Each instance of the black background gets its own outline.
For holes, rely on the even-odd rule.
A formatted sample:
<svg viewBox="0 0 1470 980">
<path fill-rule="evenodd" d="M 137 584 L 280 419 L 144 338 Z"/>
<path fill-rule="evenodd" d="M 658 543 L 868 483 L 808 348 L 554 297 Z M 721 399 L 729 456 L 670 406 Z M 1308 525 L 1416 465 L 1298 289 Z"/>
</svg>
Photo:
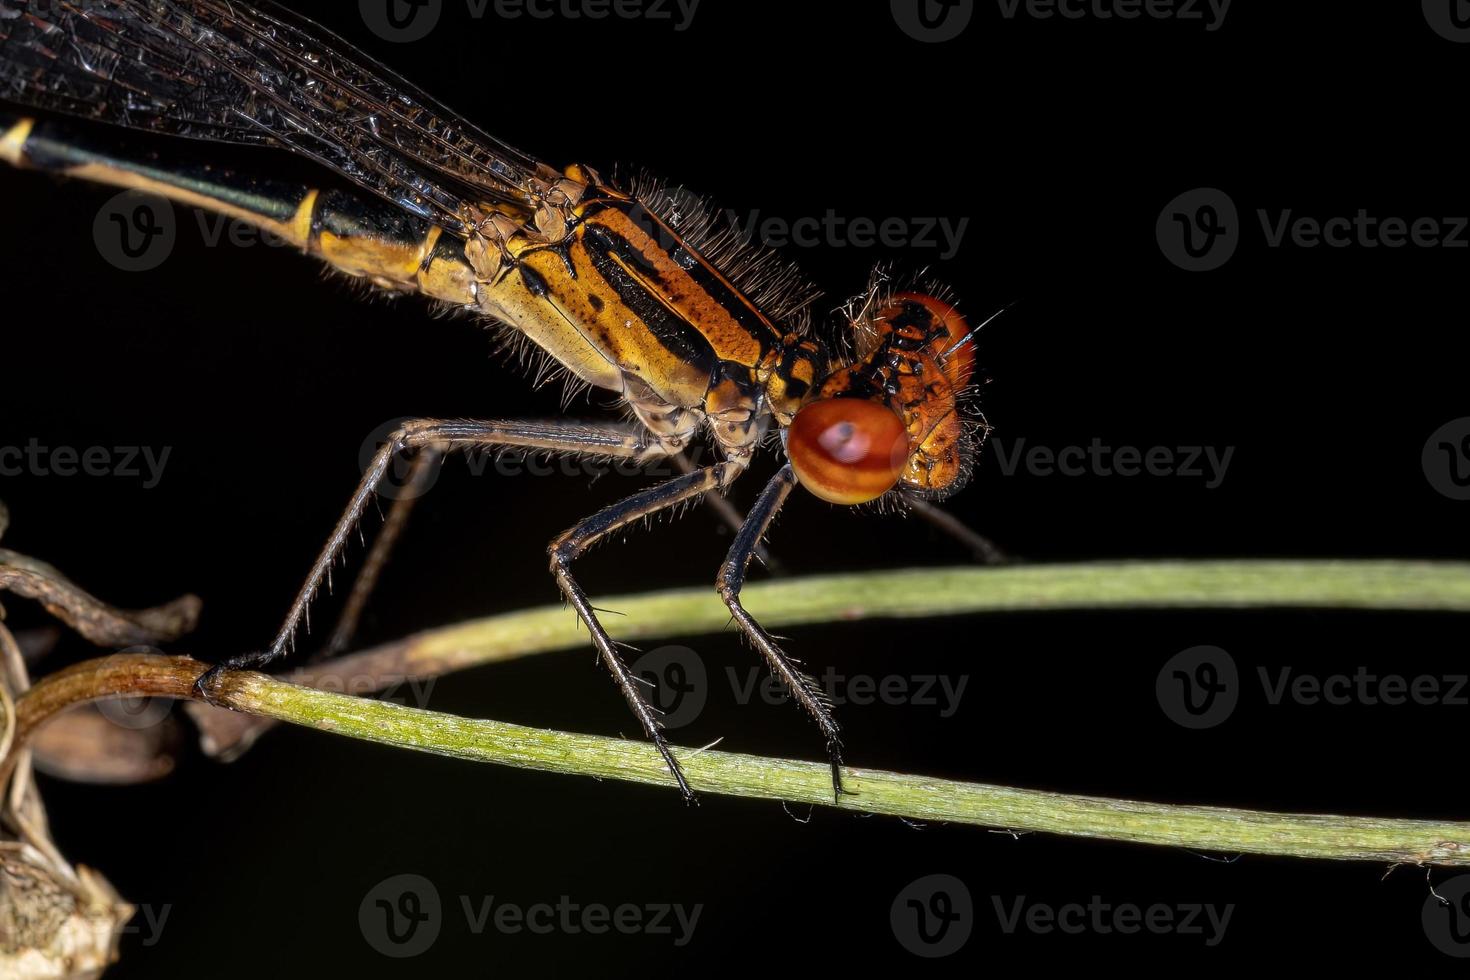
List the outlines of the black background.
<svg viewBox="0 0 1470 980">
<path fill-rule="evenodd" d="M 505 139 L 549 161 L 639 165 L 687 183 L 743 215 L 969 219 L 958 253 L 833 242 L 787 250 L 835 301 L 859 289 L 879 260 L 951 282 L 972 317 L 1017 301 L 981 338 L 985 409 L 1002 446 L 1235 447 L 1225 479 L 1010 474 L 990 447 L 954 511 L 1027 562 L 1160 557 L 1463 558 L 1470 549 L 1465 506 L 1433 490 L 1419 460 L 1427 437 L 1465 409 L 1464 248 L 1268 247 L 1257 214 L 1450 218 L 1470 211 L 1456 141 L 1468 48 L 1440 38 L 1412 2 L 1353 12 L 1340 5 L 1238 4 L 1214 32 L 1198 21 L 1005 18 L 984 2 L 958 40 L 924 45 L 904 34 L 883 3 L 810 6 L 704 0 L 687 31 L 657 19 L 473 18 L 451 0 L 437 29 L 419 43 L 385 43 L 344 3 L 314 15 Z M 167 919 L 157 942 L 129 936 L 117 977 L 298 975 L 338 966 L 359 975 L 466 975 L 879 967 L 957 972 L 1024 963 L 1295 961 L 1329 966 L 1386 950 L 1401 964 L 1449 965 L 1421 930 L 1422 871 L 1249 856 L 1229 863 L 1182 851 L 843 815 L 712 796 L 687 809 L 669 791 L 446 761 L 301 731 L 278 731 L 229 768 L 188 753 L 165 783 L 124 789 L 43 783 L 61 848 Z M 91 223 L 111 191 L 6 172 L 0 445 L 170 447 L 163 480 L 15 475 L 0 485 L 14 516 L 7 546 L 50 560 L 107 601 L 140 607 L 189 591 L 205 597 L 203 628 L 179 648 L 212 659 L 265 643 L 356 479 L 366 434 L 398 416 L 549 416 L 560 411 L 555 391 L 533 392 L 472 321 L 431 319 L 417 300 L 377 301 L 280 248 L 211 246 L 183 210 L 175 250 L 157 271 L 125 274 L 101 258 Z M 856 674 L 968 678 L 952 718 L 917 704 L 844 709 L 851 764 L 1061 791 L 1308 812 L 1463 818 L 1464 706 L 1267 706 L 1254 671 L 1464 674 L 1462 619 L 1447 615 L 1243 611 L 1011 615 L 791 629 L 791 650 L 814 666 Z M 419 511 L 365 627 L 365 643 L 447 621 L 556 601 L 542 550 L 552 534 L 636 485 L 630 477 L 491 479 L 450 463 Z M 442 679 L 428 707 L 533 725 L 636 737 L 637 727 L 589 651 L 548 655 Z M 966 556 L 921 524 L 840 510 L 799 495 L 775 530 L 771 548 L 796 572 L 950 564 Z M 706 510 L 596 551 L 578 567 L 593 594 L 710 583 L 729 536 Z M 703 904 L 692 943 L 677 948 L 668 936 L 473 934 L 459 904 L 488 896 L 505 903 Z M 1002 932 L 991 902 L 1233 903 L 1223 943 L 1185 935 Z M 1165 659 L 1199 643 L 1225 647 L 1249 679 L 1241 708 L 1218 729 L 1185 732 L 1159 710 L 1153 681 Z M 415 960 L 387 960 L 363 941 L 357 906 L 372 887 L 400 872 L 427 876 L 446 906 L 439 941 Z M 889 905 L 911 880 L 940 872 L 965 881 L 977 909 L 973 936 L 952 958 L 920 960 L 894 938 Z M 1154 223 L 1172 197 L 1199 186 L 1225 190 L 1241 213 L 1240 248 L 1218 271 L 1186 273 L 1162 256 Z M 738 704 L 722 685 L 680 742 L 819 759 L 820 740 L 793 708 Z M 717 675 L 755 660 L 732 632 L 687 641 Z M 274 154 L 225 151 L 236 165 L 321 179 Z M 748 504 L 770 459 L 734 493 Z M 9 602 L 19 626 L 41 616 Z"/>
</svg>

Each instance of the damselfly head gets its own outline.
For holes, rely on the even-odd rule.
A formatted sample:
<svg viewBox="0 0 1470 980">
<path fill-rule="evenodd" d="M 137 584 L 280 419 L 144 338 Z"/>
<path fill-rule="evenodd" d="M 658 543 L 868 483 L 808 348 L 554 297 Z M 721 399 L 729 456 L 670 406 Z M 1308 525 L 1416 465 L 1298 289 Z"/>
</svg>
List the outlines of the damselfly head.
<svg viewBox="0 0 1470 980">
<path fill-rule="evenodd" d="M 877 297 L 853 318 L 856 360 L 828 374 L 796 413 L 786 433 L 786 450 L 798 481 L 821 499 L 844 505 L 867 504 L 898 488 L 940 498 L 960 489 L 968 476 L 978 422 L 961 415 L 959 403 L 975 369 L 967 322 L 948 302 L 922 292 L 901 292 Z"/>
</svg>

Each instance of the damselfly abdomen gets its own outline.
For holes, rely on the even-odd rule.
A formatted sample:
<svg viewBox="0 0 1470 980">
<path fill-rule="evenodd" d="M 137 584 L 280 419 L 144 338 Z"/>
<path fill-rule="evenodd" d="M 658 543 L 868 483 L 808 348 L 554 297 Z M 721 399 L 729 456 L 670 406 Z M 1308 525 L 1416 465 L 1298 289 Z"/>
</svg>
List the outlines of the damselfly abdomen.
<svg viewBox="0 0 1470 980">
<path fill-rule="evenodd" d="M 837 329 L 810 322 L 813 294 L 781 260 L 730 235 L 715 212 L 687 196 L 646 180 L 622 186 L 579 164 L 557 171 L 481 132 L 360 52 L 284 9 L 219 0 L 0 0 L 0 95 L 24 107 L 175 137 L 280 147 L 316 161 L 370 194 L 310 188 L 170 165 L 165 154 L 128 155 L 108 138 L 38 116 L 0 116 L 0 157 L 13 164 L 151 192 L 249 223 L 384 289 L 417 293 L 486 318 L 514 344 L 538 353 L 572 383 L 615 392 L 628 412 L 627 422 L 416 420 L 394 431 L 378 451 L 267 650 L 230 659 L 199 682 L 206 697 L 220 669 L 258 668 L 288 653 L 300 622 L 397 455 L 414 452 L 419 468 L 452 450 L 510 448 L 642 461 L 681 455 L 696 440 L 712 443 L 718 460 L 608 506 L 555 538 L 549 548 L 551 572 L 685 796 L 691 792 L 643 693 L 571 571 L 575 559 L 594 543 L 632 522 L 729 487 L 764 444 L 777 443 L 787 458 L 741 524 L 716 584 L 741 629 L 822 730 L 840 791 L 840 730 L 822 693 L 740 604 L 748 564 L 792 488 L 800 484 L 824 500 L 845 505 L 888 502 L 921 509 L 963 487 L 984 423 L 967 405 L 973 371 L 972 330 L 936 291 L 894 290 L 881 276 L 844 308 Z M 389 515 L 390 529 L 401 524 L 400 500 Z"/>
</svg>

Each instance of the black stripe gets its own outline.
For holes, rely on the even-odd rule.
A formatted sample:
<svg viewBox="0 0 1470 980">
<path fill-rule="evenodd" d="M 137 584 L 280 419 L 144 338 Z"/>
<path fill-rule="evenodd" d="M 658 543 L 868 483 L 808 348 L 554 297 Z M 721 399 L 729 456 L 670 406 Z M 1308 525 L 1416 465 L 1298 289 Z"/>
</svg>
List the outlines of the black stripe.
<svg viewBox="0 0 1470 980">
<path fill-rule="evenodd" d="M 720 305 L 761 347 L 763 353 L 777 337 L 776 329 L 754 310 L 747 297 L 730 287 L 704 262 L 690 261 L 696 253 L 677 234 L 648 209 L 637 202 L 616 201 L 606 205 L 620 211 L 662 249 L 671 254 L 673 259 L 700 288 Z"/>
<path fill-rule="evenodd" d="M 423 242 L 433 223 L 352 193 L 331 189 L 320 192 L 312 218 L 312 236 L 314 241 L 323 229 L 343 239 L 368 238 L 383 241 L 394 241 L 416 245 Z"/>
<path fill-rule="evenodd" d="M 657 273 L 637 251 L 621 236 L 592 221 L 583 225 L 583 245 L 597 272 L 646 326 L 653 337 L 675 358 L 711 374 L 720 361 L 709 340 L 689 323 L 676 316 L 621 265 L 618 260 L 657 281 Z"/>
</svg>

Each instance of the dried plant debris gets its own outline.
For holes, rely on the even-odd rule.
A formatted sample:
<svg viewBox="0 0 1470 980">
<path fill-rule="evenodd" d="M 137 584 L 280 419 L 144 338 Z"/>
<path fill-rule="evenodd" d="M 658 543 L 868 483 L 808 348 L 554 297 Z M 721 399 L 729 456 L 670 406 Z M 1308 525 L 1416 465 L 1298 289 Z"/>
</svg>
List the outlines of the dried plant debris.
<svg viewBox="0 0 1470 980">
<path fill-rule="evenodd" d="M 135 911 L 98 871 L 68 863 L 51 838 L 46 812 L 33 778 L 33 767 L 64 778 L 90 782 L 116 783 L 155 780 L 172 770 L 179 739 L 177 726 L 164 714 L 143 725 L 125 702 L 75 708 L 44 725 L 25 748 L 15 744 L 15 701 L 31 687 L 26 661 L 50 648 L 46 633 L 33 633 L 26 650 L 4 623 L 4 609 L 0 606 L 0 759 L 9 777 L 0 796 L 0 977 L 12 980 L 97 977 L 118 958 L 120 936 Z M 0 589 L 38 601 L 48 612 L 94 644 L 115 647 L 161 642 L 189 632 L 198 618 L 199 600 L 189 595 L 156 609 L 133 611 L 117 609 L 90 596 L 49 564 L 0 548 Z M 0 534 L 9 517 L 0 503 Z"/>
<path fill-rule="evenodd" d="M 118 942 L 125 923 L 134 915 L 135 908 L 122 900 L 104 878 L 86 867 L 79 867 L 69 876 L 61 872 L 40 852 L 26 845 L 7 841 L 0 849 L 0 975 L 15 980 L 98 977 L 118 957 Z"/>
</svg>

